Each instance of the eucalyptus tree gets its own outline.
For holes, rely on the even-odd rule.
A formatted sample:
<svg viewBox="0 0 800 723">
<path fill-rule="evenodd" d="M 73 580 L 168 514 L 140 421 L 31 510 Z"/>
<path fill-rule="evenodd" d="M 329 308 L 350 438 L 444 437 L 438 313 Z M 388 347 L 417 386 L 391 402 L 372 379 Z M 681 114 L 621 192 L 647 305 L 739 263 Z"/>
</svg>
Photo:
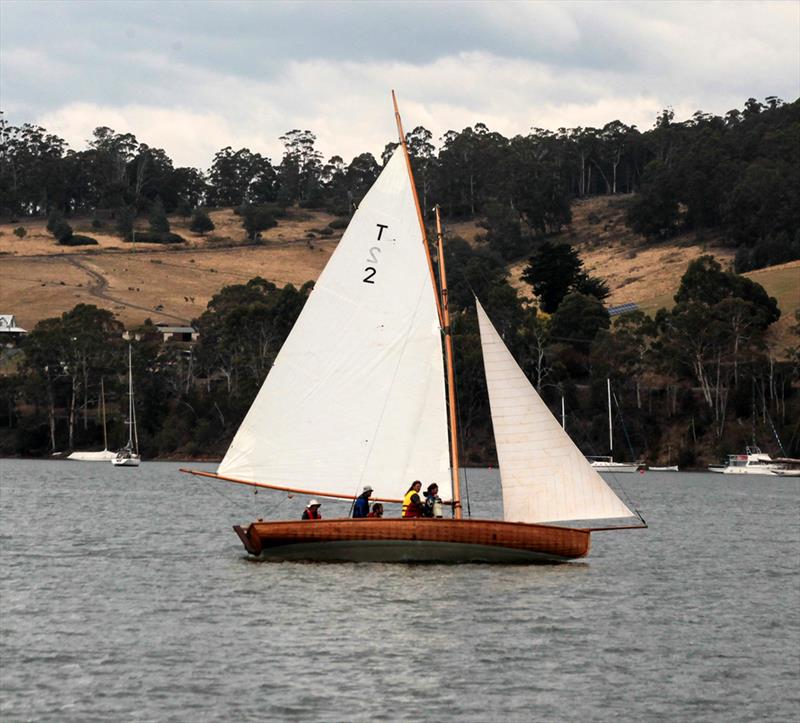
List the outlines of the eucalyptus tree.
<svg viewBox="0 0 800 723">
<path fill-rule="evenodd" d="M 55 207 L 65 210 L 68 193 L 61 163 L 66 147 L 66 142 L 57 136 L 48 133 L 44 128 L 30 124 L 17 127 L 1 121 L 0 126 L 0 214 L 13 215 L 31 215 L 44 214 Z"/>
<path fill-rule="evenodd" d="M 319 194 L 320 185 L 321 161 L 322 157 L 319 151 L 315 148 L 316 136 L 309 130 L 302 130 L 294 129 L 280 137 L 285 149 L 278 173 L 280 180 L 280 199 L 288 203 L 298 202 L 303 205 Z"/>
</svg>

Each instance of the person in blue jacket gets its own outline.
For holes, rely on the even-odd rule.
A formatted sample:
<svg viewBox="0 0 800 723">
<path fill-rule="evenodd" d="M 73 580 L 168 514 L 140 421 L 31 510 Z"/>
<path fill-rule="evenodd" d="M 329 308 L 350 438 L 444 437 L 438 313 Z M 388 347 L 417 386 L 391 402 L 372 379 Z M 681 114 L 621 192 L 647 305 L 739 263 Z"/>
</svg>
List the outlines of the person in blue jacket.
<svg viewBox="0 0 800 723">
<path fill-rule="evenodd" d="M 353 508 L 352 518 L 364 518 L 368 516 L 370 507 L 369 499 L 373 491 L 371 486 L 367 485 L 363 489 L 362 493 L 356 498 Z"/>
</svg>

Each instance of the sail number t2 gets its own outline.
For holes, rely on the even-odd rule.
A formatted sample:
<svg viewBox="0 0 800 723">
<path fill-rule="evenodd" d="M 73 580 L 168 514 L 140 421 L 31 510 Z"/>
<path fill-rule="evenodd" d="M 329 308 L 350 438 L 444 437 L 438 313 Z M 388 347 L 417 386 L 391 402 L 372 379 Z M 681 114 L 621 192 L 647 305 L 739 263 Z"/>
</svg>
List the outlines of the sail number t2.
<svg viewBox="0 0 800 723">
<path fill-rule="evenodd" d="M 378 258 L 377 254 L 380 254 L 381 248 L 377 246 L 374 246 L 369 249 L 369 255 L 365 262 L 369 264 L 364 270 L 365 276 L 362 281 L 365 283 L 373 284 L 376 282 L 373 279 L 377 272 Z M 388 229 L 388 225 L 380 224 L 376 224 L 378 229 L 376 241 L 380 242 L 384 230 Z"/>
</svg>

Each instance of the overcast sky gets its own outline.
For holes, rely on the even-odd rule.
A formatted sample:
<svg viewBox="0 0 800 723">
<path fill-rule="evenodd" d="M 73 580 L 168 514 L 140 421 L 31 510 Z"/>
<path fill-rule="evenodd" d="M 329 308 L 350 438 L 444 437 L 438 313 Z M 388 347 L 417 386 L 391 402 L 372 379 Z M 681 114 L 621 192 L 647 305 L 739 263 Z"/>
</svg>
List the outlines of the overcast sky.
<svg viewBox="0 0 800 723">
<path fill-rule="evenodd" d="M 506 135 L 524 134 L 533 126 L 551 128 L 601 125 L 615 119 L 648 130 L 662 108 L 672 106 L 681 121 L 698 109 L 721 114 L 748 99 L 776 95 L 788 101 L 800 97 L 800 1 L 769 2 L 286 2 L 60 2 L 0 0 L 0 105 L 10 123 L 34 122 L 65 138 L 75 150 L 83 148 L 94 127 L 104 125 L 165 150 L 176 164 L 207 168 L 219 148 L 245 146 L 279 161 L 283 151 L 279 136 L 294 128 L 313 130 L 325 159 L 336 153 L 348 161 L 362 151 L 378 154 L 395 137 L 389 90 L 397 89 L 406 130 L 424 124 L 438 141 L 442 134 L 481 122 Z"/>
</svg>

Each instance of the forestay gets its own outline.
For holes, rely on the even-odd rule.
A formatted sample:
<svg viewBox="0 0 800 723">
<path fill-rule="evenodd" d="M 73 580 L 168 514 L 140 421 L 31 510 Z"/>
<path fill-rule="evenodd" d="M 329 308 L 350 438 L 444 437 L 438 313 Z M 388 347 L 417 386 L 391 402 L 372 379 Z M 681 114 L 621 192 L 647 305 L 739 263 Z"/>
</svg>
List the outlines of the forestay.
<svg viewBox="0 0 800 723">
<path fill-rule="evenodd" d="M 590 465 L 549 410 L 516 362 L 476 298 L 483 356 L 501 477 L 505 521 L 532 523 L 631 517 L 632 513 Z"/>
<path fill-rule="evenodd" d="M 401 498 L 411 481 L 437 482 L 445 495 L 451 494 L 441 339 L 435 297 L 405 159 L 401 150 L 396 152 L 362 202 L 319 279 L 218 470 L 220 476 L 344 496 L 359 494 L 363 485 L 371 484 L 375 497 Z"/>
</svg>

